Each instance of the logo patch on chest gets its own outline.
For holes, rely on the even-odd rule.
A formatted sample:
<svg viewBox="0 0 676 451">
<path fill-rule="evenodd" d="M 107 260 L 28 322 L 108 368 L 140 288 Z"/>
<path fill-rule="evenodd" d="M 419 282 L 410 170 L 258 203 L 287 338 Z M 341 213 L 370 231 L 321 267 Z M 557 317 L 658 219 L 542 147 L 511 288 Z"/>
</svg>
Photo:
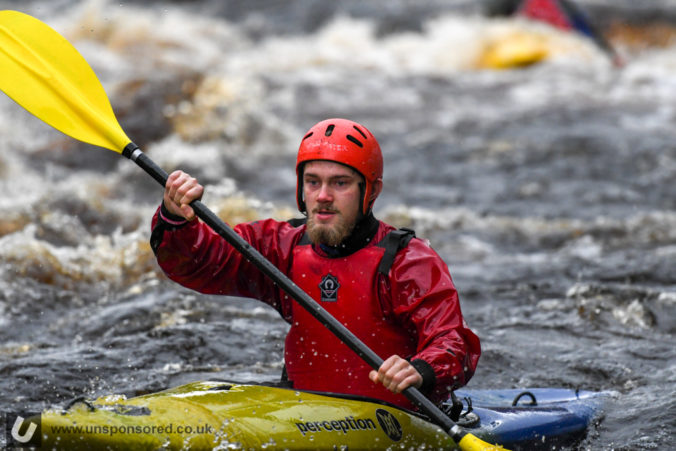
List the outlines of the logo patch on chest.
<svg viewBox="0 0 676 451">
<path fill-rule="evenodd" d="M 325 275 L 319 285 L 321 293 L 321 301 L 326 302 L 337 302 L 337 292 L 340 285 L 336 277 L 329 273 L 330 274 Z"/>
</svg>

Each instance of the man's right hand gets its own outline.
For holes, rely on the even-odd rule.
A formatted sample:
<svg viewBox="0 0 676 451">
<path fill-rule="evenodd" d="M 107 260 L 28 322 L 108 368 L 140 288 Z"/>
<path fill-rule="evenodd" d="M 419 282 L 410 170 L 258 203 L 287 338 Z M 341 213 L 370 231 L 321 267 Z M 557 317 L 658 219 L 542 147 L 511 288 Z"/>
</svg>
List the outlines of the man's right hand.
<svg viewBox="0 0 676 451">
<path fill-rule="evenodd" d="M 171 173 L 167 180 L 163 200 L 165 208 L 172 214 L 183 217 L 190 221 L 195 220 L 195 215 L 194 211 L 189 205 L 192 201 L 201 199 L 204 191 L 203 186 L 198 183 L 196 179 L 182 171 L 178 170 Z"/>
</svg>

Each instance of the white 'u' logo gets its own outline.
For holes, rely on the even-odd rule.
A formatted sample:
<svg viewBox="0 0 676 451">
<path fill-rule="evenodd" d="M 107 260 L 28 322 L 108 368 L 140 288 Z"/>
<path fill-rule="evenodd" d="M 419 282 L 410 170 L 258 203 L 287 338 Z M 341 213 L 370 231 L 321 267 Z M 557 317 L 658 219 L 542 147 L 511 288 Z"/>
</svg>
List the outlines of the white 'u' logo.
<svg viewBox="0 0 676 451">
<path fill-rule="evenodd" d="M 15 422 L 11 431 L 11 435 L 17 442 L 21 443 L 25 443 L 29 442 L 32 438 L 37 428 L 36 424 L 31 422 L 26 432 L 22 436 L 19 432 L 25 418 L 18 416 Z"/>
</svg>

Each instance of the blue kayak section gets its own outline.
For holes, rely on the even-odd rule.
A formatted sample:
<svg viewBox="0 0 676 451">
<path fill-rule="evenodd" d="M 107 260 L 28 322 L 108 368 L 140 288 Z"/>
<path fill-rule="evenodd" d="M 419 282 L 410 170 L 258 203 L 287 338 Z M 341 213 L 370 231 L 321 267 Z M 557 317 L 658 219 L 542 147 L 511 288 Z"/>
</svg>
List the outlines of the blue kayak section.
<svg viewBox="0 0 676 451">
<path fill-rule="evenodd" d="M 592 423 L 601 417 L 603 404 L 614 392 L 596 392 L 549 388 L 529 389 L 478 390 L 460 389 L 455 392 L 457 398 L 463 402 L 464 410 L 458 423 L 477 436 L 487 441 L 500 444 L 508 448 L 521 449 L 552 449 L 556 447 L 569 446 L 583 439 Z"/>
</svg>

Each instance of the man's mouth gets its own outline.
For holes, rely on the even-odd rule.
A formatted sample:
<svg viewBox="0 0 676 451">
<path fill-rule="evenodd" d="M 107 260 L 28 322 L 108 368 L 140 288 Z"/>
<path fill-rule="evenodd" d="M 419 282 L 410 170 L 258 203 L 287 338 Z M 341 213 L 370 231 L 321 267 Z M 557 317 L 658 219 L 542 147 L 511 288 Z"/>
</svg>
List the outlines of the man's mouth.
<svg viewBox="0 0 676 451">
<path fill-rule="evenodd" d="M 339 213 L 337 210 L 330 208 L 314 208 L 313 212 L 316 218 L 320 220 L 323 219 L 328 219 L 334 216 Z"/>
</svg>

